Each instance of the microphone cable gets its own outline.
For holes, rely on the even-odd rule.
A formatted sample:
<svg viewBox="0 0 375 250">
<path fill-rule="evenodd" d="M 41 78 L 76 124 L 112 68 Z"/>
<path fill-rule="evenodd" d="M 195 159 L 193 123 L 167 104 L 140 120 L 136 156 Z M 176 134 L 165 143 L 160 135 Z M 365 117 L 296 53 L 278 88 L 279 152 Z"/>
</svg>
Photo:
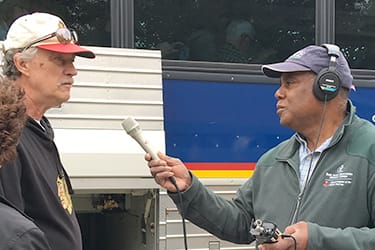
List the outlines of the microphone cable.
<svg viewBox="0 0 375 250">
<path fill-rule="evenodd" d="M 184 246 L 185 250 L 189 250 L 188 249 L 187 239 L 186 228 L 185 218 L 184 213 L 182 208 L 180 211 L 180 213 L 182 220 L 183 234 L 184 242 Z M 182 204 L 183 201 L 182 194 L 177 184 L 176 179 L 172 176 L 170 176 L 169 179 L 176 189 L 176 191 L 178 195 L 180 204 Z"/>
<path fill-rule="evenodd" d="M 294 250 L 297 250 L 297 243 L 296 239 L 293 235 L 289 234 L 284 234 L 284 233 L 279 236 L 283 239 L 288 238 L 292 238 L 292 239 L 294 242 Z"/>
<path fill-rule="evenodd" d="M 323 124 L 325 118 L 327 105 L 327 93 L 325 96 L 323 109 L 322 113 L 318 130 L 316 142 L 315 142 L 311 156 L 311 157 L 307 174 L 305 184 L 304 184 L 302 193 L 304 193 L 307 182 L 309 181 L 310 175 L 311 170 L 313 162 L 314 154 L 318 146 L 319 141 Z"/>
<path fill-rule="evenodd" d="M 309 161 L 309 166 L 307 174 L 306 179 L 304 182 L 304 184 L 302 190 L 300 194 L 303 196 L 306 189 L 306 187 L 310 178 L 310 175 L 312 168 L 314 156 L 314 154 L 318 146 L 319 141 L 321 134 L 322 129 L 326 113 L 327 105 L 327 95 L 325 95 L 324 104 L 322 113 L 321 118 L 319 124 L 318 132 L 317 134 L 317 138 L 314 144 L 313 150 L 311 156 L 310 163 Z M 297 250 L 297 242 L 294 236 L 293 236 L 289 234 L 281 234 L 280 237 L 283 238 L 292 238 L 294 242 L 294 250 Z M 293 220 L 294 222 L 295 218 L 293 215 Z"/>
</svg>

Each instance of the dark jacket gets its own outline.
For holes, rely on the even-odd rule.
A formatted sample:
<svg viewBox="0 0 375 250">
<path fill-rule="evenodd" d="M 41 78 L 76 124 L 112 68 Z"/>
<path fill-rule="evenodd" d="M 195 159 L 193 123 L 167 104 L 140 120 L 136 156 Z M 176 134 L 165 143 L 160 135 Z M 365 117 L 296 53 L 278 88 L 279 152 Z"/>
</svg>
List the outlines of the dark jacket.
<svg viewBox="0 0 375 250">
<path fill-rule="evenodd" d="M 183 193 L 183 204 L 179 203 L 178 195 L 174 194 L 170 195 L 189 220 L 217 236 L 223 239 L 237 243 L 247 244 L 254 240 L 249 233 L 251 221 L 253 218 L 275 223 L 283 232 L 285 227 L 298 221 L 308 221 L 308 249 L 343 250 L 352 250 L 375 249 L 375 126 L 369 122 L 355 115 L 355 108 L 348 102 L 348 115 L 333 137 L 329 146 L 323 151 L 302 196 L 299 183 L 299 144 L 295 135 L 269 151 L 260 158 L 253 176 L 238 190 L 237 195 L 233 200 L 227 201 L 209 191 L 194 177 L 192 186 Z"/>
<path fill-rule="evenodd" d="M 62 165 L 57 148 L 53 140 L 54 136 L 53 131 L 47 119 L 43 116 L 42 121 L 45 128 L 45 132 L 40 125 L 31 118 L 29 118 L 22 132 L 17 150 L 18 156 L 15 162 L 3 166 L 0 171 L 0 188 L 5 198 L 26 214 L 32 218 L 37 226 L 43 231 L 47 238 L 52 249 L 57 250 L 82 250 L 82 244 L 81 233 L 77 218 L 71 203 L 70 194 L 72 192 L 69 179 Z"/>
<path fill-rule="evenodd" d="M 7 200 L 0 196 L 0 250 L 47 250 L 51 249 L 46 238 L 44 234 L 31 220 L 31 219 L 24 214 L 9 203 Z"/>
</svg>

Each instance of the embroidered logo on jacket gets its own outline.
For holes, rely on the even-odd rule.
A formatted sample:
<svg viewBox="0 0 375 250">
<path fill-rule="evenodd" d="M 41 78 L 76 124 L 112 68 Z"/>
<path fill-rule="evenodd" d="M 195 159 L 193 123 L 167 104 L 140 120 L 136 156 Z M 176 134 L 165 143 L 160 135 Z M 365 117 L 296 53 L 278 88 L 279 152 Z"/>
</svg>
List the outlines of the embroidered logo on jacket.
<svg viewBox="0 0 375 250">
<path fill-rule="evenodd" d="M 343 163 L 342 165 L 338 167 L 335 171 L 331 173 L 329 172 L 326 173 L 326 177 L 324 181 L 323 186 L 327 187 L 338 186 L 350 185 L 352 182 L 353 173 L 349 172 L 345 172 L 345 167 Z"/>
<path fill-rule="evenodd" d="M 67 185 L 64 177 L 60 178 L 58 175 L 57 180 L 57 187 L 58 195 L 60 199 L 61 205 L 62 203 L 63 208 L 69 212 L 69 214 L 72 214 L 73 208 L 72 202 L 71 199 Z"/>
</svg>

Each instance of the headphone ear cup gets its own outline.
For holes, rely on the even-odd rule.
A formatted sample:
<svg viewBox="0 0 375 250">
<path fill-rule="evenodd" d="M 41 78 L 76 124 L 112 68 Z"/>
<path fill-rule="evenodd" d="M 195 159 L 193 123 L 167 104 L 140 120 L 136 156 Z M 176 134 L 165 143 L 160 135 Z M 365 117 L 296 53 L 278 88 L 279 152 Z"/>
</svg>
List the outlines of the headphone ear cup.
<svg viewBox="0 0 375 250">
<path fill-rule="evenodd" d="M 316 98 L 321 101 L 327 101 L 331 100 L 337 96 L 341 83 L 337 73 L 334 72 L 327 69 L 323 69 L 317 76 L 314 82 L 313 87 L 313 92 Z"/>
</svg>

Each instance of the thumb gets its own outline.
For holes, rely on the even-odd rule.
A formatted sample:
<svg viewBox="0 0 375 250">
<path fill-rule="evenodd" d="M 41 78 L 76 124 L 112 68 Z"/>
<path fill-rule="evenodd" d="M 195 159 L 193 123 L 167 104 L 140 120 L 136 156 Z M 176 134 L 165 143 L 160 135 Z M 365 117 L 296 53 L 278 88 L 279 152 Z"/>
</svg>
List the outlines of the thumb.
<svg viewBox="0 0 375 250">
<path fill-rule="evenodd" d="M 294 228 L 292 224 L 290 227 L 289 225 L 286 229 L 285 227 L 285 233 L 288 234 L 292 234 L 296 232 L 295 226 Z"/>
</svg>

